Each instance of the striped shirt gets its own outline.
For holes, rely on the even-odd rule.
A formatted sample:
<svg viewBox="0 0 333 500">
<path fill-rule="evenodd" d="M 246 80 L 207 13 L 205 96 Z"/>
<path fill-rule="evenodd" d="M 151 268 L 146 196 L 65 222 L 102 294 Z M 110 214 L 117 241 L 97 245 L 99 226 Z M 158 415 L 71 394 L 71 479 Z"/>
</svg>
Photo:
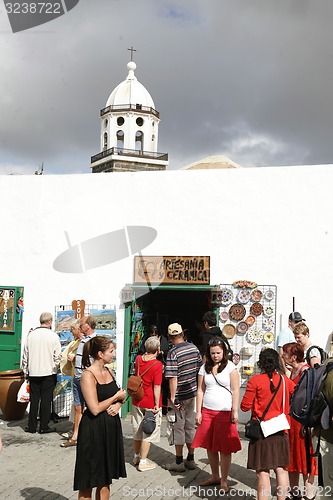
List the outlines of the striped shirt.
<svg viewBox="0 0 333 500">
<path fill-rule="evenodd" d="M 80 378 L 82 374 L 83 370 L 82 365 L 82 356 L 83 352 L 84 344 L 92 338 L 96 336 L 95 332 L 90 335 L 91 336 L 83 337 L 77 349 L 76 356 L 75 355 L 74 375 L 75 378 Z"/>
<path fill-rule="evenodd" d="M 177 377 L 177 388 L 176 397 L 181 401 L 187 400 L 196 396 L 197 390 L 197 374 L 202 364 L 202 358 L 200 352 L 194 344 L 186 342 L 182 342 L 173 346 L 168 353 L 165 370 L 165 377 L 170 378 Z"/>
</svg>

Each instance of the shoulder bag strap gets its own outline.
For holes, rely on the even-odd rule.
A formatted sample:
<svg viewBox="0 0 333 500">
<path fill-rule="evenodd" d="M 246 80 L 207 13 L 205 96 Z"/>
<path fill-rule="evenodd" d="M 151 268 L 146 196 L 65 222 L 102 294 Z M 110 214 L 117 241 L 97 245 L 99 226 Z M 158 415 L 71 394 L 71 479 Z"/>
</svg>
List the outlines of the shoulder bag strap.
<svg viewBox="0 0 333 500">
<path fill-rule="evenodd" d="M 140 376 L 143 377 L 143 375 L 147 373 L 150 369 L 151 368 L 157 363 L 157 360 L 155 360 L 155 362 L 150 365 Z"/>
<path fill-rule="evenodd" d="M 212 372 L 211 372 L 217 384 L 225 389 L 231 394 L 233 393 L 226 387 L 219 382 L 216 377 L 214 373 Z"/>
<path fill-rule="evenodd" d="M 283 378 L 281 374 L 280 378 L 279 383 L 273 395 L 264 412 L 261 418 L 262 419 L 258 419 L 259 421 L 263 421 L 274 399 L 279 389 Z"/>
</svg>

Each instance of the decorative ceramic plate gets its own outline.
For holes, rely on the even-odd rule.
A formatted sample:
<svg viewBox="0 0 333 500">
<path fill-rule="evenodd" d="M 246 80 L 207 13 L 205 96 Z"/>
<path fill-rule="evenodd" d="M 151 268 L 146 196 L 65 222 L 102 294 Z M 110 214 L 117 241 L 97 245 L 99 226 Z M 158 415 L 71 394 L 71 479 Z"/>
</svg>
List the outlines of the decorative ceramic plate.
<svg viewBox="0 0 333 500">
<path fill-rule="evenodd" d="M 236 321 L 240 321 L 244 318 L 246 314 L 246 310 L 244 306 L 240 304 L 234 304 L 230 307 L 229 311 L 229 315 L 230 319 Z"/>
<path fill-rule="evenodd" d="M 222 331 L 226 338 L 229 339 L 233 338 L 236 333 L 236 329 L 234 325 L 230 324 L 226 324 L 223 328 Z"/>
<path fill-rule="evenodd" d="M 274 311 L 272 307 L 270 306 L 269 306 L 265 308 L 264 311 L 264 315 L 267 317 L 271 317 L 274 313 Z"/>
<path fill-rule="evenodd" d="M 274 336 L 272 332 L 271 333 L 270 331 L 265 333 L 263 338 L 266 343 L 270 343 L 274 340 Z"/>
<path fill-rule="evenodd" d="M 263 337 L 263 331 L 253 327 L 249 329 L 247 333 L 247 337 L 248 341 L 254 344 L 257 344 L 261 342 Z"/>
<path fill-rule="evenodd" d="M 243 346 L 245 347 L 241 348 L 241 353 L 242 357 L 246 357 L 251 356 L 254 354 L 254 347 L 252 346 Z"/>
<path fill-rule="evenodd" d="M 245 304 L 250 300 L 251 294 L 250 290 L 246 289 L 240 289 L 237 295 L 237 301 L 242 304 Z"/>
<path fill-rule="evenodd" d="M 259 316 L 263 311 L 263 306 L 259 302 L 255 302 L 251 305 L 250 309 L 250 313 L 256 316 Z"/>
<path fill-rule="evenodd" d="M 253 289 L 257 287 L 258 286 L 257 283 L 246 280 L 238 280 L 234 282 L 233 283 L 233 287 L 238 288 L 249 288 Z"/>
<path fill-rule="evenodd" d="M 249 315 L 245 320 L 245 323 L 246 321 L 247 325 L 252 326 L 256 321 L 256 320 L 255 316 L 251 315 Z"/>
<path fill-rule="evenodd" d="M 221 288 L 221 304 L 224 306 L 226 306 L 230 304 L 233 299 L 233 294 L 232 290 L 227 288 L 223 288 L 222 290 Z"/>
<path fill-rule="evenodd" d="M 246 333 L 248 329 L 248 324 L 244 321 L 240 321 L 242 322 L 238 323 L 237 328 L 236 326 L 237 333 L 242 335 Z"/>
<path fill-rule="evenodd" d="M 263 293 L 258 289 L 254 289 L 251 294 L 251 298 L 254 302 L 258 302 L 262 299 Z"/>
<path fill-rule="evenodd" d="M 219 315 L 219 317 L 221 321 L 221 322 L 225 322 L 229 319 L 229 315 L 227 311 L 222 311 Z"/>
<path fill-rule="evenodd" d="M 232 357 L 232 362 L 236 365 L 240 362 L 240 358 L 241 359 L 239 354 L 238 353 L 234 353 Z"/>
<path fill-rule="evenodd" d="M 265 292 L 264 297 L 265 300 L 270 301 L 274 298 L 274 292 L 271 290 L 269 290 Z"/>
<path fill-rule="evenodd" d="M 270 331 L 270 330 L 274 329 L 275 323 L 273 319 L 269 318 L 264 318 L 263 321 L 263 329 L 266 331 Z"/>
<path fill-rule="evenodd" d="M 250 365 L 252 366 L 243 366 L 242 368 L 243 374 L 248 376 L 252 375 L 254 368 L 254 366 Z"/>
</svg>

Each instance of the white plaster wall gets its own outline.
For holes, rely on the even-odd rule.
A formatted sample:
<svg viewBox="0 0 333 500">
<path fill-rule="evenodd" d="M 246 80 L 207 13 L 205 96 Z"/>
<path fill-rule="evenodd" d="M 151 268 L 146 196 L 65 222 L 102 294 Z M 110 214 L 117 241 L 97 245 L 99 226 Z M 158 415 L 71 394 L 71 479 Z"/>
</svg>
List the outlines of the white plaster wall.
<svg viewBox="0 0 333 500">
<path fill-rule="evenodd" d="M 157 237 L 151 245 L 143 250 L 143 255 L 211 255 L 211 284 L 230 283 L 238 279 L 253 280 L 260 284 L 277 284 L 277 329 L 287 323 L 287 318 L 292 309 L 292 297 L 296 297 L 296 307 L 306 318 L 313 341 L 325 347 L 333 326 L 331 317 L 333 289 L 333 201 L 331 192 L 333 183 L 333 167 L 329 165 L 295 167 L 192 171 L 180 171 L 48 176 L 0 176 L 2 233 L 0 248 L 0 285 L 25 287 L 24 333 L 37 324 L 40 312 L 47 310 L 54 311 L 54 307 L 61 304 L 70 304 L 73 299 L 85 299 L 86 303 L 119 305 L 119 293 L 124 284 L 133 282 L 133 257 L 79 274 L 61 274 L 52 268 L 53 260 L 68 247 L 65 234 L 67 230 L 72 245 L 128 225 L 153 226 L 157 231 Z M 122 330 L 123 314 L 119 310 L 118 329 Z"/>
</svg>

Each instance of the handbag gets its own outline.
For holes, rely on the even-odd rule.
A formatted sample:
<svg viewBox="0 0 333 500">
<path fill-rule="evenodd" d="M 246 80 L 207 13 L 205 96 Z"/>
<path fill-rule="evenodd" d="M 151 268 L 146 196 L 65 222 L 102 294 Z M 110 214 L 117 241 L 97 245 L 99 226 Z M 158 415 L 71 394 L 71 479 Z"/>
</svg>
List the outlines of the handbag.
<svg viewBox="0 0 333 500">
<path fill-rule="evenodd" d="M 151 435 L 154 431 L 156 427 L 156 423 L 155 414 L 151 411 L 146 409 L 145 414 L 142 423 L 142 431 L 147 435 Z"/>
<path fill-rule="evenodd" d="M 264 437 L 269 436 L 278 432 L 290 429 L 289 423 L 284 411 L 285 405 L 285 381 L 282 376 L 283 388 L 283 406 L 281 414 L 265 421 L 261 421 L 260 424 Z"/>
<path fill-rule="evenodd" d="M 257 419 L 250 419 L 245 425 L 245 437 L 251 440 L 256 440 L 262 437 L 262 433 L 260 425 L 260 421 Z"/>
<path fill-rule="evenodd" d="M 26 403 L 30 401 L 30 387 L 29 380 L 24 380 L 20 387 L 20 388 L 17 394 L 17 402 L 24 403 Z"/>
<path fill-rule="evenodd" d="M 278 386 L 267 406 L 261 418 L 256 417 L 254 420 L 251 416 L 251 418 L 245 425 L 245 437 L 251 440 L 256 440 L 264 437 L 261 425 L 280 387 L 282 380 L 283 377 L 281 376 Z"/>
</svg>

